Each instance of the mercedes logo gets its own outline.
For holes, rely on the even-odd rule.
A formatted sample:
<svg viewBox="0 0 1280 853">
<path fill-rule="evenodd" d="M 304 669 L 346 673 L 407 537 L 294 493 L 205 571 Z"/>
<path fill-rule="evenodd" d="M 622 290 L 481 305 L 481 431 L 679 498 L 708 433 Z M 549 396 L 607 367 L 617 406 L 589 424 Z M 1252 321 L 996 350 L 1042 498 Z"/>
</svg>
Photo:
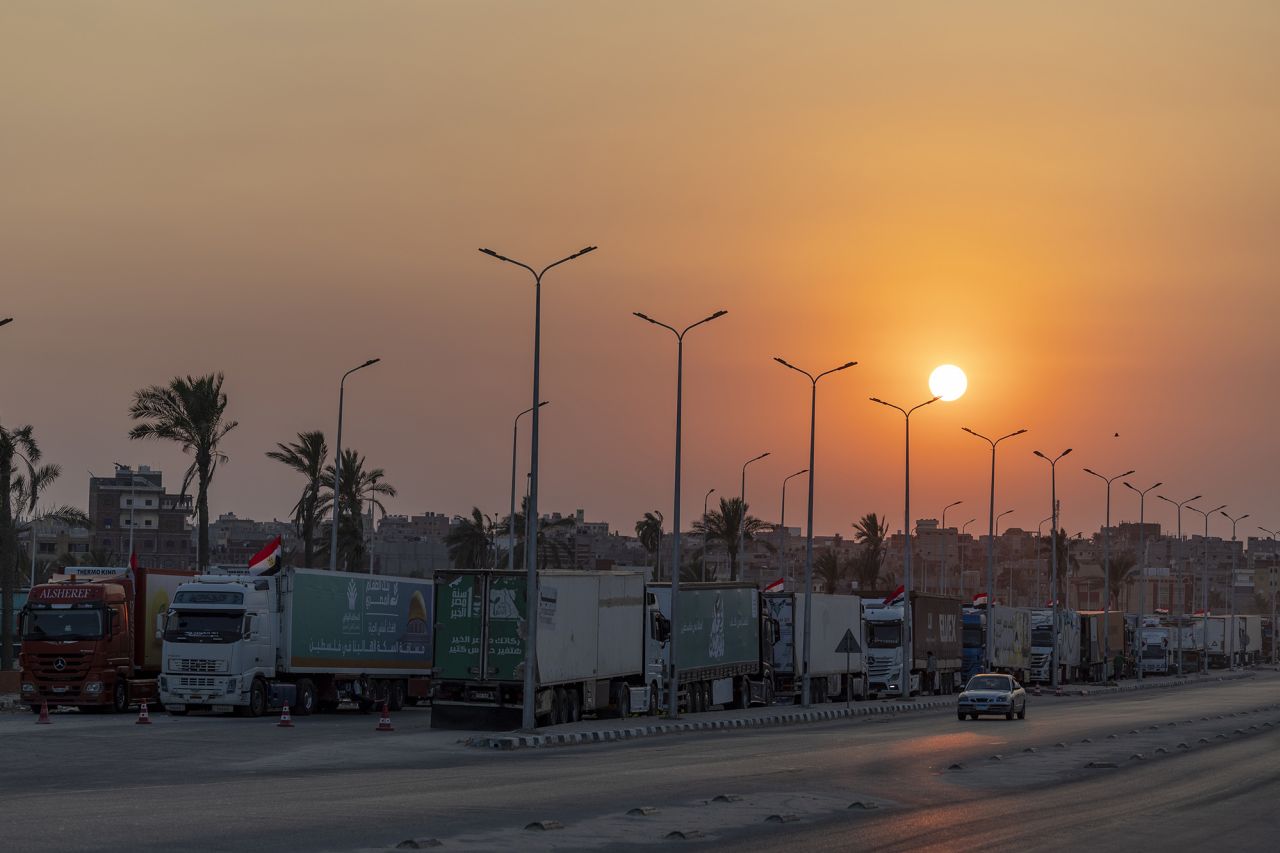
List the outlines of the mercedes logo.
<svg viewBox="0 0 1280 853">
<path fill-rule="evenodd" d="M 62 657 L 55 659 L 54 665 L 54 669 L 60 672 L 64 670 L 66 666 L 66 662 Z"/>
</svg>

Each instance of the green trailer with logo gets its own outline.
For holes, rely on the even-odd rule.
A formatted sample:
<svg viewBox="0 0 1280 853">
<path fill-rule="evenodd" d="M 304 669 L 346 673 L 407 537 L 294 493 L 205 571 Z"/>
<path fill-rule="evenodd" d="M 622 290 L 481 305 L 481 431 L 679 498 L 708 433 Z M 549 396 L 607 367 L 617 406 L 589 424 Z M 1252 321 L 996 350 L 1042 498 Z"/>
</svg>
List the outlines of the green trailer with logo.
<svg viewBox="0 0 1280 853">
<path fill-rule="evenodd" d="M 535 714 L 539 724 L 569 722 L 587 715 L 630 714 L 633 689 L 642 689 L 645 664 L 645 594 L 643 576 L 632 572 L 547 571 L 539 573 L 535 689 Z M 443 728 L 514 728 L 520 724 L 523 709 L 526 641 L 526 574 L 519 571 L 442 571 L 435 574 L 435 655 L 432 726 Z"/>
</svg>

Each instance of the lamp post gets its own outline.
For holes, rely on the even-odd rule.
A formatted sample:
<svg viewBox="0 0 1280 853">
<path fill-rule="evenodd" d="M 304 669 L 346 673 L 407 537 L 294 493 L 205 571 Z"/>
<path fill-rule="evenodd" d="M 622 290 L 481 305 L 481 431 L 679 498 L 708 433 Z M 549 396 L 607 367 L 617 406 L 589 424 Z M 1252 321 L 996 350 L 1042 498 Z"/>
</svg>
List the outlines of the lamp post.
<svg viewBox="0 0 1280 853">
<path fill-rule="evenodd" d="M 943 536 L 941 561 L 939 575 L 939 594 L 945 595 L 947 578 L 946 574 L 948 550 L 946 540 L 946 514 L 948 510 L 963 503 L 963 500 L 958 500 L 944 507 L 942 511 L 942 520 L 941 527 Z"/>
<path fill-rule="evenodd" d="M 702 543 L 702 578 L 705 583 L 707 577 L 706 560 L 708 548 L 708 534 L 704 529 Z M 714 487 L 709 489 L 704 496 L 704 511 L 702 516 L 702 520 L 705 526 L 708 513 L 708 506 L 709 498 L 716 490 Z"/>
<path fill-rule="evenodd" d="M 991 448 L 991 468 L 989 510 L 989 525 L 987 571 L 987 603 L 989 608 L 994 600 L 994 550 L 995 528 L 994 496 L 995 492 L 996 451 L 999 442 L 1026 433 L 1027 429 L 1023 428 L 994 440 L 967 427 L 962 427 L 962 430 L 987 442 Z M 993 632 L 988 631 L 985 644 L 986 659 L 985 664 L 986 669 L 990 670 L 994 655 L 993 642 Z"/>
<path fill-rule="evenodd" d="M 805 586 L 802 662 L 802 706 L 806 708 L 810 706 L 810 666 L 812 594 L 813 532 L 816 422 L 816 389 L 818 381 L 825 376 L 841 371 L 856 365 L 857 361 L 850 361 L 816 375 L 795 366 L 780 357 L 774 357 L 776 362 L 805 376 L 811 382 L 811 405 L 807 518 L 806 531 Z"/>
<path fill-rule="evenodd" d="M 7 325 L 13 321 L 13 317 L 6 318 L 0 319 L 0 327 Z"/>
<path fill-rule="evenodd" d="M 1040 557 L 1040 550 L 1042 543 L 1042 528 L 1043 524 L 1053 520 L 1054 516 L 1052 515 L 1041 520 L 1038 524 L 1037 529 L 1036 573 L 1036 582 L 1035 601 L 1041 600 L 1041 587 L 1040 583 L 1042 574 L 1039 567 L 1038 561 Z"/>
<path fill-rule="evenodd" d="M 155 488 L 155 484 L 133 472 L 129 466 L 116 462 L 114 464 L 118 472 L 124 470 L 130 472 L 130 510 L 129 559 L 132 563 L 134 552 L 134 531 L 136 527 L 135 517 L 136 501 L 136 483 L 140 480 L 149 487 Z M 34 579 L 34 558 L 32 564 L 32 575 Z"/>
<path fill-rule="evenodd" d="M 745 577 L 745 533 L 746 511 L 745 490 L 746 470 L 749 465 L 769 456 L 771 452 L 767 451 L 746 461 L 742 466 L 740 497 L 740 503 L 741 515 L 739 523 L 737 555 L 738 554 L 738 577 L 732 577 L 731 580 L 736 581 L 741 577 Z"/>
<path fill-rule="evenodd" d="M 1157 498 L 1175 506 L 1177 510 L 1177 528 L 1178 550 L 1181 556 L 1183 544 L 1181 513 L 1184 505 L 1200 498 L 1200 494 L 1179 503 L 1161 495 L 1157 494 Z M 1182 601 L 1180 620 L 1186 616 L 1185 586 L 1180 577 L 1179 582 L 1180 597 Z M 1182 676 L 1183 658 L 1181 644 L 1182 634 L 1179 630 L 1178 643 L 1178 675 Z M 1193 587 L 1192 596 L 1194 601 L 1194 576 L 1192 582 Z"/>
<path fill-rule="evenodd" d="M 1204 519 L 1203 554 L 1202 561 L 1202 614 L 1203 650 L 1202 671 L 1207 674 L 1208 670 L 1209 633 L 1208 626 L 1209 611 L 1208 540 L 1210 516 L 1225 509 L 1225 504 L 1210 510 L 1202 510 L 1192 506 L 1187 506 L 1187 509 L 1202 515 Z"/>
<path fill-rule="evenodd" d="M 543 276 L 555 267 L 594 251 L 598 247 L 588 246 L 537 271 L 524 263 L 502 255 L 491 249 L 481 247 L 480 252 L 501 261 L 527 270 L 534 277 L 535 291 L 533 371 L 532 382 L 532 415 L 529 495 L 525 521 L 526 531 L 525 559 L 527 572 L 525 596 L 525 645 L 523 683 L 522 729 L 532 731 L 535 727 L 535 657 L 537 622 L 536 614 L 537 592 L 537 530 L 539 519 L 537 502 L 539 485 L 540 393 L 540 341 L 541 287 Z"/>
<path fill-rule="evenodd" d="M 1011 565 L 1008 572 L 1009 578 L 1009 599 L 1008 606 L 1013 606 L 1013 569 Z M 998 527 L 1000 519 L 1004 516 L 1013 512 L 1015 510 L 1011 509 L 997 514 L 995 521 L 995 534 L 998 539 Z"/>
<path fill-rule="evenodd" d="M 1237 565 L 1237 551 L 1235 544 L 1237 540 L 1236 531 L 1238 522 L 1249 517 L 1248 513 L 1234 517 L 1224 511 L 1221 513 L 1232 522 L 1232 559 L 1231 576 L 1228 588 L 1228 628 L 1225 632 L 1228 650 L 1229 669 L 1235 670 L 1235 640 L 1237 632 L 1234 620 L 1235 602 L 1235 589 Z"/>
<path fill-rule="evenodd" d="M 1280 658 L 1277 653 L 1280 648 L 1280 642 L 1277 642 L 1278 634 L 1276 621 L 1277 611 L 1277 590 L 1275 577 L 1276 571 L 1274 565 L 1268 572 L 1269 588 L 1271 595 L 1272 659 L 1272 665 L 1280 663 Z M 1274 542 L 1277 537 L 1276 531 L 1259 526 L 1258 529 L 1268 534 Z"/>
<path fill-rule="evenodd" d="M 785 554 L 786 536 L 785 517 L 786 495 L 786 486 L 788 481 L 795 477 L 808 473 L 808 468 L 796 472 L 784 478 L 782 485 L 782 492 L 780 512 L 780 522 L 779 565 L 780 577 L 785 577 Z"/>
<path fill-rule="evenodd" d="M 669 719 L 678 719 L 678 674 L 676 666 L 676 644 L 679 630 L 678 615 L 678 597 L 681 549 L 680 542 L 681 476 L 682 450 L 682 377 L 684 336 L 692 329 L 727 314 L 727 310 L 720 310 L 680 330 L 652 318 L 640 312 L 633 312 L 634 316 L 672 332 L 677 341 L 677 385 L 674 487 L 673 532 L 673 560 L 671 568 L 671 595 L 669 620 L 670 636 L 668 641 Z"/>
<path fill-rule="evenodd" d="M 1103 641 L 1104 651 L 1103 670 L 1105 676 L 1110 657 L 1108 623 L 1111 600 L 1110 547 L 1110 524 L 1111 486 L 1113 481 L 1135 473 L 1132 469 L 1121 474 L 1108 478 L 1088 468 L 1083 468 L 1085 472 L 1102 480 L 1106 485 L 1106 511 L 1104 529 L 1104 598 L 1103 621 Z M 1056 611 L 1056 546 L 1055 548 L 1055 615 Z"/>
<path fill-rule="evenodd" d="M 1059 508 L 1056 496 L 1056 462 L 1072 451 L 1069 447 L 1052 459 L 1039 450 L 1033 451 L 1034 455 L 1049 462 L 1051 470 L 1051 502 L 1052 518 L 1051 541 L 1051 581 L 1053 644 L 1051 655 L 1051 687 L 1059 687 L 1058 658 L 1057 651 L 1059 643 L 1060 626 L 1058 618 L 1059 594 L 1057 570 L 1057 557 L 1056 544 Z M 1104 636 L 1106 629 L 1106 613 L 1104 609 Z"/>
<path fill-rule="evenodd" d="M 342 452 L 342 435 L 343 413 L 345 390 L 345 380 L 351 374 L 380 362 L 381 358 L 373 358 L 345 372 L 340 381 L 340 393 L 334 467 L 333 498 L 333 516 L 331 526 L 330 571 L 337 571 L 337 547 L 339 520 L 340 498 L 340 487 Z"/>
<path fill-rule="evenodd" d="M 1142 566 L 1139 573 L 1138 604 L 1137 615 L 1137 651 L 1136 660 L 1137 678 L 1140 683 L 1143 679 L 1141 660 L 1143 644 L 1141 640 L 1142 624 L 1144 608 L 1144 585 L 1147 557 L 1145 535 L 1145 494 L 1163 484 L 1159 481 L 1146 489 L 1138 489 L 1126 481 L 1122 484 L 1140 496 L 1140 520 L 1139 524 L 1140 540 L 1139 552 L 1142 556 Z"/>
<path fill-rule="evenodd" d="M 534 411 L 532 407 L 520 412 L 513 420 L 513 434 L 511 478 L 510 504 L 508 522 L 508 569 L 515 569 L 514 555 L 515 535 L 517 468 L 517 449 L 518 425 L 521 417 Z M 549 400 L 539 403 L 539 408 L 548 404 Z M 529 523 L 529 519 L 526 515 L 525 522 L 526 529 Z M 526 530 L 526 548 L 528 548 L 528 538 Z"/>
<path fill-rule="evenodd" d="M 904 453 L 904 532 L 905 536 L 904 557 L 903 642 L 902 696 L 907 699 L 910 695 L 913 647 L 911 629 L 912 557 L 912 526 L 910 508 L 910 415 L 918 409 L 938 401 L 941 397 L 935 396 L 909 409 L 890 403 L 876 397 L 871 397 L 870 401 L 896 410 L 904 415 L 905 428 Z"/>
<path fill-rule="evenodd" d="M 957 586 L 961 593 L 962 599 L 965 593 L 964 584 L 965 560 L 965 549 L 960 544 L 959 539 L 965 535 L 968 525 L 976 521 L 976 518 L 971 518 L 962 525 L 960 533 L 960 537 L 958 537 L 958 548 L 960 559 L 960 574 Z"/>
</svg>

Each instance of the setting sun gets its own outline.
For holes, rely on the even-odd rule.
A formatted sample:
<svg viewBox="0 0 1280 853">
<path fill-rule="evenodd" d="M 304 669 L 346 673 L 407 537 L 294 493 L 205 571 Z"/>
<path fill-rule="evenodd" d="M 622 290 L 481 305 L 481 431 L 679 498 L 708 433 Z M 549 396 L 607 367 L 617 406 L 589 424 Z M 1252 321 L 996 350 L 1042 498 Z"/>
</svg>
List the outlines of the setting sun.
<svg viewBox="0 0 1280 853">
<path fill-rule="evenodd" d="M 967 378 L 963 370 L 954 365 L 946 364 L 938 367 L 931 373 L 928 382 L 931 393 L 947 402 L 954 401 L 962 397 L 967 388 Z"/>
</svg>

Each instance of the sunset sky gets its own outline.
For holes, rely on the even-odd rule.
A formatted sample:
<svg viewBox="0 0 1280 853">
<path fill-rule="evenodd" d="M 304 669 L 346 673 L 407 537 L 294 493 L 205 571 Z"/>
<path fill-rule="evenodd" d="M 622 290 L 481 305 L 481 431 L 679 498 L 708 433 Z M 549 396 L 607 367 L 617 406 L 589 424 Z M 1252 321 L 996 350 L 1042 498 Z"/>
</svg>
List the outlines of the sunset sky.
<svg viewBox="0 0 1280 853">
<path fill-rule="evenodd" d="M 815 370 L 861 362 L 820 385 L 816 532 L 849 534 L 853 519 L 874 510 L 902 528 L 902 417 L 866 399 L 926 400 L 928 372 L 949 361 L 968 371 L 969 393 L 913 416 L 913 515 L 927 518 L 963 498 L 947 521 L 985 530 L 989 450 L 959 428 L 1029 434 L 1002 444 L 997 510 L 1015 509 L 1002 525 L 1034 528 L 1050 511 L 1048 467 L 1030 453 L 1074 447 L 1057 476 L 1067 532 L 1097 530 L 1104 514 L 1103 485 L 1080 470 L 1137 471 L 1133 484 L 1251 514 L 1240 536 L 1280 526 L 1280 395 L 1280 5 L 1270 2 L 1031 3 L 809 3 L 255 2 L 5 3 L 0 9 L 0 316 L 16 319 L 0 331 L 0 423 L 33 423 L 47 458 L 65 468 L 51 499 L 85 506 L 88 470 L 105 475 L 116 461 L 157 466 L 176 479 L 188 463 L 175 446 L 127 440 L 131 392 L 179 374 L 225 371 L 234 431 L 213 484 L 211 512 L 287 518 L 302 480 L 262 454 L 302 430 L 335 431 L 339 376 L 370 356 L 385 360 L 349 380 L 343 442 L 365 453 L 399 490 L 390 512 L 506 512 L 512 416 L 530 404 L 533 287 L 526 276 L 475 251 L 483 245 L 539 265 L 594 243 L 600 250 L 551 273 L 544 288 L 542 507 L 630 528 L 646 509 L 671 513 L 676 348 L 670 335 L 630 316 L 636 310 L 681 326 L 723 307 L 729 315 L 691 333 L 686 341 L 684 522 L 692 522 L 707 487 L 736 495 L 741 462 L 767 449 L 773 455 L 749 469 L 752 513 L 776 520 L 781 479 L 808 464 L 808 384 L 770 359 L 774 355 Z M 1117 484 L 1112 520 L 1137 520 L 1137 498 Z M 788 523 L 803 522 L 803 479 L 789 491 Z M 1172 526 L 1171 508 L 1149 497 L 1147 517 Z"/>
</svg>

